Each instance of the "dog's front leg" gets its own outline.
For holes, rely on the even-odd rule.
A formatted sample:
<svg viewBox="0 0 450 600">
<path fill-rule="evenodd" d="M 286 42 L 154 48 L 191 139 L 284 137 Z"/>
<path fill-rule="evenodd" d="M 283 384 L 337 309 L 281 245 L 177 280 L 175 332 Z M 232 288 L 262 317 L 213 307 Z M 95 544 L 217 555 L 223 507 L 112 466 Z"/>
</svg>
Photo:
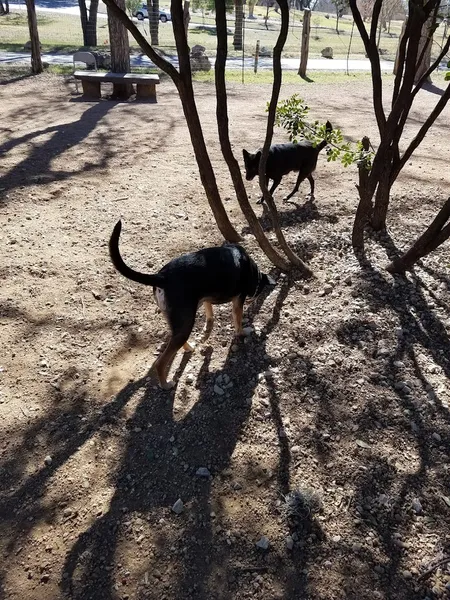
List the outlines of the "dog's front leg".
<svg viewBox="0 0 450 600">
<path fill-rule="evenodd" d="M 244 302 L 240 296 L 233 298 L 232 303 L 232 308 L 233 320 L 235 328 L 236 335 L 241 336 L 243 335 L 242 324 L 243 306 Z"/>
</svg>

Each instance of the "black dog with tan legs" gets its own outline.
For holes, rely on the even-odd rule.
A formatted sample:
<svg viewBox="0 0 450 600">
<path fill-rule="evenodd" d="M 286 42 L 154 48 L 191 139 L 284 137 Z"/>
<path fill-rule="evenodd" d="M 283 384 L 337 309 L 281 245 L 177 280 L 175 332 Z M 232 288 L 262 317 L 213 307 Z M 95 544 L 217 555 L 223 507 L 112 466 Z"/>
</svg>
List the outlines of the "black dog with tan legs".
<svg viewBox="0 0 450 600">
<path fill-rule="evenodd" d="M 156 274 L 145 274 L 134 270 L 126 265 L 119 252 L 119 241 L 122 225 L 120 220 L 114 228 L 109 244 L 110 255 L 115 268 L 127 278 L 142 284 L 152 286 L 157 305 L 165 315 L 171 330 L 171 337 L 167 346 L 155 363 L 155 367 L 160 384 L 163 389 L 171 389 L 175 383 L 167 380 L 168 371 L 177 351 L 182 347 L 187 351 L 193 350 L 188 340 L 194 325 L 197 310 L 200 304 L 204 303 L 207 321 L 205 329 L 210 330 L 213 322 L 213 304 L 232 302 L 232 311 L 236 335 L 242 335 L 242 315 L 244 302 L 248 298 L 255 298 L 266 286 L 276 284 L 268 275 L 261 273 L 255 262 L 250 258 L 245 249 L 236 244 L 225 244 L 219 247 L 213 247 L 186 254 L 172 260 Z"/>
</svg>

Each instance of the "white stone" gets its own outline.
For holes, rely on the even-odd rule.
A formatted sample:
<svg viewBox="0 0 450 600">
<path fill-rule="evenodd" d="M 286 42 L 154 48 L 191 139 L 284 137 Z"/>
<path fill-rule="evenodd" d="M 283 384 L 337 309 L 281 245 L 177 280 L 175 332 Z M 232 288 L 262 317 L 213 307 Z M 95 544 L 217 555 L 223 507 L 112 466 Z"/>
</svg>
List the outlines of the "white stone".
<svg viewBox="0 0 450 600">
<path fill-rule="evenodd" d="M 270 543 L 267 537 L 263 536 L 256 542 L 256 546 L 261 549 L 263 550 L 267 550 L 269 548 L 270 544 Z"/>
<path fill-rule="evenodd" d="M 181 514 L 184 510 L 184 505 L 181 499 L 178 499 L 172 507 L 172 511 L 177 514 Z"/>
</svg>

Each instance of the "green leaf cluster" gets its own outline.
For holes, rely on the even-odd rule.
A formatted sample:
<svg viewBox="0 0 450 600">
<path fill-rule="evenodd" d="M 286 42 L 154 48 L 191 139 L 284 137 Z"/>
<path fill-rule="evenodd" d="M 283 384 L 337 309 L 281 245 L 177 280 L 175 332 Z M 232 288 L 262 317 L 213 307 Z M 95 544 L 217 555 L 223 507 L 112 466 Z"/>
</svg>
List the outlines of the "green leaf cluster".
<svg viewBox="0 0 450 600">
<path fill-rule="evenodd" d="M 296 143 L 301 139 L 310 141 L 315 147 L 325 139 L 328 145 L 326 151 L 328 161 L 334 161 L 338 160 L 346 167 L 354 164 L 370 169 L 372 160 L 373 152 L 364 150 L 360 142 L 353 144 L 344 141 L 344 137 L 341 129 L 335 128 L 330 132 L 326 130 L 326 124 L 321 124 L 317 121 L 308 122 L 307 118 L 310 108 L 297 93 L 289 98 L 278 103 L 276 111 L 275 124 L 285 129 L 288 133 L 290 141 Z"/>
</svg>

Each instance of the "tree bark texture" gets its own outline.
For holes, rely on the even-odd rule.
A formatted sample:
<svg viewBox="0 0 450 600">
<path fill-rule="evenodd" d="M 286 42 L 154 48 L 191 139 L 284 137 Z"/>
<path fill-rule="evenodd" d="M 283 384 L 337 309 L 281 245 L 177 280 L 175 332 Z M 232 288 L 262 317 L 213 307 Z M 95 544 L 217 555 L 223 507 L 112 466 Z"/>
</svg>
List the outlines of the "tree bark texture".
<svg viewBox="0 0 450 600">
<path fill-rule="evenodd" d="M 243 48 L 243 0 L 235 0 L 235 28 L 233 40 L 233 46 L 236 51 L 241 51 Z"/>
<path fill-rule="evenodd" d="M 111 53 L 111 68 L 112 72 L 121 73 L 125 73 L 130 72 L 130 56 L 128 34 L 127 29 L 121 21 L 108 9 L 108 23 L 110 39 Z M 113 85 L 113 97 L 123 99 L 128 99 L 133 92 L 133 85 L 126 83 L 114 84 Z M 113 0 L 118 7 L 125 12 L 125 0 Z"/>
<path fill-rule="evenodd" d="M 441 209 L 436 217 L 427 229 L 404 255 L 394 261 L 387 266 L 387 270 L 391 273 L 401 273 L 409 269 L 421 258 L 433 251 L 450 237 L 450 223 L 446 223 L 450 218 L 450 197 Z"/>
<path fill-rule="evenodd" d="M 402 60 L 400 60 L 401 55 L 400 48 L 401 50 L 402 41 L 404 37 L 406 28 L 406 22 L 407 24 L 406 18 L 404 22 L 403 22 L 399 38 L 399 42 L 397 48 L 396 55 L 394 63 L 393 74 L 396 75 L 400 67 L 400 63 L 403 68 L 403 66 L 404 54 Z"/>
<path fill-rule="evenodd" d="M 34 0 L 26 0 L 28 23 L 31 45 L 31 69 L 33 74 L 38 74 L 43 72 L 43 68 L 41 56 L 40 45 L 37 23 L 37 20 Z"/>
<path fill-rule="evenodd" d="M 414 83 L 417 84 L 428 70 L 430 66 L 431 59 L 432 39 L 433 37 L 435 20 L 434 15 L 431 15 L 422 27 L 420 38 L 418 57 L 418 62 L 414 79 Z M 429 75 L 426 80 L 428 82 L 432 82 Z"/>
<path fill-rule="evenodd" d="M 86 0 L 78 0 L 83 36 L 83 43 L 85 47 L 97 46 L 97 17 L 99 0 L 91 0 L 89 11 L 87 9 Z"/>
<path fill-rule="evenodd" d="M 191 19 L 190 14 L 190 0 L 184 0 L 183 9 L 183 22 L 185 31 L 186 39 L 188 39 L 188 33 L 189 23 Z"/>
<path fill-rule="evenodd" d="M 159 45 L 159 0 L 150 0 L 148 5 L 149 11 L 149 19 L 150 35 L 151 43 L 154 47 Z"/>
<path fill-rule="evenodd" d="M 300 65 L 298 73 L 302 78 L 306 77 L 307 64 L 308 60 L 309 50 L 310 28 L 311 16 L 311 10 L 305 9 L 303 13 L 303 20 L 302 33 L 301 44 Z"/>
<path fill-rule="evenodd" d="M 362 160 L 358 163 L 359 183 L 357 187 L 360 199 L 357 209 L 354 222 L 352 234 L 352 244 L 354 249 L 364 250 L 364 229 L 370 218 L 372 210 L 372 201 L 370 196 L 367 191 L 369 172 L 366 161 Z M 363 149 L 368 153 L 370 146 L 370 141 L 368 137 L 364 137 L 362 140 Z"/>
</svg>

